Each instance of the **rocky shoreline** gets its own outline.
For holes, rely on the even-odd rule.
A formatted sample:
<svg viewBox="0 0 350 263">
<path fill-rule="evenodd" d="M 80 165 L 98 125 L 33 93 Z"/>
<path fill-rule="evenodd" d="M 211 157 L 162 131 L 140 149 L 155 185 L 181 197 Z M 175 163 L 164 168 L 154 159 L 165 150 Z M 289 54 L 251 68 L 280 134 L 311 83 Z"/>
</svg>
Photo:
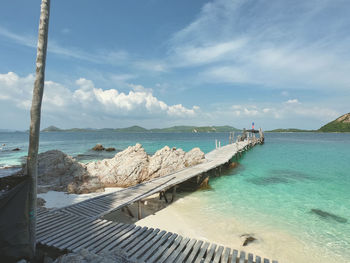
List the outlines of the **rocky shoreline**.
<svg viewBox="0 0 350 263">
<path fill-rule="evenodd" d="M 74 158 L 58 150 L 52 150 L 39 154 L 38 159 L 38 192 L 41 193 L 52 190 L 78 194 L 104 191 L 104 187 L 130 187 L 148 180 L 162 176 L 206 161 L 204 153 L 198 148 L 194 148 L 190 151 L 186 152 L 181 149 L 171 148 L 166 146 L 159 150 L 152 156 L 148 155 L 140 143 L 133 146 L 131 146 L 123 151 L 117 153 L 113 158 L 92 162 L 86 164 L 79 162 Z M 26 167 L 20 172 L 24 174 Z"/>
</svg>

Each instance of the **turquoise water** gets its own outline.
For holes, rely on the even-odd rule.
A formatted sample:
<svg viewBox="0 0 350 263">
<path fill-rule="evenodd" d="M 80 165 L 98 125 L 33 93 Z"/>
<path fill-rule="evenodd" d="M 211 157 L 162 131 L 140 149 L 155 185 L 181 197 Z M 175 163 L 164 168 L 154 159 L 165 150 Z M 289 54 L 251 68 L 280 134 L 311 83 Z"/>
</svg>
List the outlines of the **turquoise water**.
<svg viewBox="0 0 350 263">
<path fill-rule="evenodd" d="M 206 204 L 205 208 L 209 214 L 236 218 L 245 223 L 272 229 L 279 229 L 292 235 L 299 240 L 306 246 L 318 248 L 325 258 L 339 255 L 343 258 L 350 258 L 350 134 L 288 133 L 271 133 L 266 135 L 265 145 L 257 146 L 245 153 L 238 168 L 226 172 L 224 176 L 212 179 L 210 183 L 213 190 L 193 193 L 203 199 Z M 215 139 L 221 140 L 222 145 L 227 144 L 229 135 L 225 133 L 205 134 L 150 134 L 125 134 L 109 132 L 90 132 L 86 133 L 45 133 L 41 135 L 40 151 L 45 151 L 51 149 L 58 149 L 74 156 L 81 154 L 85 156 L 92 155 L 86 159 L 97 159 L 113 156 L 114 153 L 97 156 L 89 150 L 98 142 L 108 147 L 115 147 L 121 150 L 138 142 L 142 143 L 147 152 L 151 154 L 166 145 L 181 148 L 187 151 L 195 147 L 200 147 L 205 153 L 215 148 Z M 27 151 L 27 133 L 0 133 L 0 166 L 19 164 Z M 21 148 L 20 152 L 14 152 L 10 150 L 17 147 Z"/>
</svg>

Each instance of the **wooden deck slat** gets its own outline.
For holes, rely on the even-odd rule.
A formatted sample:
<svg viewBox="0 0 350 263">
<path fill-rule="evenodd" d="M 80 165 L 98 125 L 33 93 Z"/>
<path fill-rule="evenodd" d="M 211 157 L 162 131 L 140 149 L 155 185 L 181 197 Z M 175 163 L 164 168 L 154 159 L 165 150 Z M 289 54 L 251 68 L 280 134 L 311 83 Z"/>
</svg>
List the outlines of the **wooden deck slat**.
<svg viewBox="0 0 350 263">
<path fill-rule="evenodd" d="M 135 225 L 130 225 L 128 226 L 122 230 L 112 237 L 114 238 L 107 241 L 103 243 L 101 243 L 101 245 L 91 250 L 91 252 L 96 253 L 98 253 L 103 250 L 108 246 L 116 239 L 122 236 L 130 231 L 135 228 Z"/>
<path fill-rule="evenodd" d="M 43 229 L 44 232 L 39 232 L 37 235 L 37 240 L 41 242 L 44 242 L 48 240 L 57 234 L 63 234 L 67 229 L 71 230 L 72 228 L 77 227 L 81 224 L 87 221 L 86 220 L 85 218 L 79 218 L 81 219 L 76 219 L 71 221 L 67 221 L 63 226 L 59 225 L 59 226 L 52 229 L 48 228 L 49 229 Z"/>
<path fill-rule="evenodd" d="M 253 254 L 249 253 L 248 256 L 248 262 L 246 263 L 253 263 Z"/>
<path fill-rule="evenodd" d="M 176 263 L 179 263 L 184 262 L 192 249 L 197 240 L 195 239 L 191 239 L 185 246 L 185 250 L 183 251 L 178 251 L 178 249 L 173 253 L 178 253 L 179 255 L 177 259 L 177 261 L 175 257 L 174 260 L 176 260 Z M 171 259 L 170 257 L 167 261 L 167 262 L 171 263 L 175 261 L 170 261 L 173 257 L 173 255 L 171 255 Z"/>
<path fill-rule="evenodd" d="M 232 252 L 231 262 L 234 263 L 236 263 L 238 259 L 238 251 L 234 249 Z"/>
<path fill-rule="evenodd" d="M 69 249 L 69 247 L 74 246 L 77 244 L 80 244 L 81 242 L 85 242 L 90 239 L 96 236 L 105 231 L 108 231 L 108 229 L 113 228 L 114 224 L 111 224 L 113 223 L 109 221 L 104 224 L 99 225 L 93 228 L 92 227 L 90 231 L 88 230 L 84 230 L 84 232 L 80 235 L 75 238 L 70 240 L 70 241 L 64 243 L 63 246 L 57 245 L 58 248 L 65 249 Z"/>
<path fill-rule="evenodd" d="M 57 237 L 48 242 L 45 243 L 48 245 L 55 245 L 55 247 L 59 247 L 60 249 L 61 244 L 67 243 L 69 241 L 81 235 L 81 233 L 88 231 L 97 227 L 100 225 L 103 225 L 107 222 L 99 220 L 85 225 L 81 225 L 75 229 L 63 235 Z"/>
<path fill-rule="evenodd" d="M 159 229 L 155 229 L 153 232 L 148 235 L 145 239 L 138 243 L 133 247 L 128 250 L 127 253 L 128 257 L 132 257 L 131 258 L 140 250 L 146 251 L 145 250 L 144 245 L 148 244 L 148 242 L 150 242 L 154 239 L 156 239 L 158 235 L 164 235 L 165 233 L 165 231 L 158 232 L 160 231 Z"/>
<path fill-rule="evenodd" d="M 150 258 L 155 251 L 156 250 L 165 243 L 168 239 L 174 235 L 173 233 L 169 232 L 163 236 L 156 242 L 151 246 L 148 249 L 140 258 L 139 261 L 142 262 L 146 261 L 149 257 Z"/>
<path fill-rule="evenodd" d="M 208 242 L 204 242 L 206 243 L 201 247 L 199 252 L 195 261 L 195 263 L 201 263 L 202 260 L 204 256 L 207 251 L 208 248 L 210 244 Z"/>
<path fill-rule="evenodd" d="M 220 263 L 228 263 L 229 258 L 231 250 L 231 249 L 226 247 L 222 256 L 221 259 Z"/>
<path fill-rule="evenodd" d="M 270 263 L 269 259 L 264 258 L 264 263 Z"/>
<path fill-rule="evenodd" d="M 111 233 L 122 226 L 124 224 L 113 224 L 113 226 L 107 230 L 101 230 L 101 234 L 99 234 L 99 233 L 92 237 L 88 237 L 84 239 L 79 242 L 78 242 L 67 248 L 75 252 L 76 252 L 83 248 L 87 248 L 88 247 L 92 244 L 96 245 L 97 243 L 107 235 Z"/>
<path fill-rule="evenodd" d="M 37 237 L 40 236 L 49 231 L 52 229 L 56 229 L 62 226 L 64 226 L 73 222 L 77 221 L 77 217 L 73 215 L 67 215 L 69 216 L 64 215 L 63 217 L 53 219 L 51 222 L 51 220 L 45 225 L 38 225 L 37 228 L 36 235 Z"/>
<path fill-rule="evenodd" d="M 210 248 L 207 252 L 207 254 L 206 254 L 204 263 L 208 263 L 212 261 L 213 256 L 217 246 L 216 244 L 212 244 Z"/>
<path fill-rule="evenodd" d="M 139 226 L 135 226 L 137 227 L 133 228 L 129 231 L 125 233 L 117 238 L 115 238 L 113 242 L 112 242 L 102 250 L 106 251 L 109 251 L 116 247 L 119 244 L 128 238 L 142 228 Z"/>
<path fill-rule="evenodd" d="M 146 227 L 144 227 L 140 229 L 135 233 L 131 236 L 130 236 L 119 244 L 118 243 L 118 248 L 122 249 L 129 245 L 130 243 L 134 241 L 134 240 L 139 238 L 140 235 L 141 237 L 143 233 L 145 233 L 148 228 Z"/>
<path fill-rule="evenodd" d="M 96 251 L 100 251 L 102 249 L 113 240 L 112 238 L 125 229 L 129 227 L 129 226 L 125 224 L 121 224 L 119 225 L 121 226 L 117 227 L 109 233 L 103 236 L 102 238 L 95 242 L 85 247 L 87 249 L 90 251 L 94 252 L 96 249 Z"/>
<path fill-rule="evenodd" d="M 143 245 L 143 246 L 136 251 L 131 258 L 131 259 L 136 261 L 139 257 L 145 253 L 147 253 L 148 249 L 154 245 L 161 239 L 166 235 L 167 237 L 171 234 L 170 233 L 166 234 L 166 231 L 161 231 L 160 233 L 154 236 L 154 238 L 150 239 L 148 243 L 144 244 Z"/>
<path fill-rule="evenodd" d="M 260 256 L 256 256 L 255 263 L 261 263 L 261 257 Z"/>
<path fill-rule="evenodd" d="M 127 253 L 128 253 L 130 249 L 131 249 L 141 242 L 142 241 L 150 237 L 148 236 L 155 230 L 152 228 L 150 228 L 148 229 L 138 237 L 136 238 L 124 248 L 122 249 Z"/>
<path fill-rule="evenodd" d="M 213 263 L 219 263 L 220 261 L 221 256 L 222 258 L 222 253 L 224 249 L 224 248 L 223 246 L 219 246 L 218 250 L 215 252 L 215 256 L 212 262 Z"/>
<path fill-rule="evenodd" d="M 198 241 L 194 246 L 192 251 L 190 255 L 187 259 L 186 262 L 188 263 L 192 263 L 195 258 L 197 255 L 199 251 L 201 246 L 203 243 L 203 241 Z"/>
<path fill-rule="evenodd" d="M 166 261 L 169 262 L 175 262 L 176 259 L 181 252 L 189 241 L 191 240 L 188 238 L 182 239 L 184 238 L 180 236 L 179 239 L 180 243 L 177 245 L 178 244 L 173 244 L 172 247 L 167 250 L 159 261 L 161 263 Z M 180 239 L 181 237 L 181 241 Z"/>
<path fill-rule="evenodd" d="M 240 254 L 239 263 L 245 263 L 246 253 L 243 251 L 241 251 Z"/>
<path fill-rule="evenodd" d="M 174 241 L 178 236 L 177 234 L 173 234 L 173 235 L 169 237 L 163 245 L 159 245 L 161 246 L 157 249 L 154 250 L 156 250 L 154 254 L 153 254 L 149 260 L 146 260 L 151 263 L 156 262 L 161 262 L 158 259 L 161 257 L 163 252 L 165 251 L 169 251 L 168 248 L 172 245 Z M 181 239 L 183 238 L 181 237 L 180 237 Z M 179 241 L 177 244 L 178 245 Z"/>
</svg>

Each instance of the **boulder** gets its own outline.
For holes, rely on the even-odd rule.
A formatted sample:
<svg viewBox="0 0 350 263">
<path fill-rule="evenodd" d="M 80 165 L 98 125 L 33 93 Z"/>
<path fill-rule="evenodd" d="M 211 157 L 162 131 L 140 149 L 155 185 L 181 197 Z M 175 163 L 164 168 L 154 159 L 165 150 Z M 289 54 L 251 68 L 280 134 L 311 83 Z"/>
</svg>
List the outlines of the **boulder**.
<svg viewBox="0 0 350 263">
<path fill-rule="evenodd" d="M 20 148 L 15 148 L 13 149 L 11 150 L 13 151 L 20 151 Z"/>
<path fill-rule="evenodd" d="M 60 191 L 64 191 L 77 194 L 103 191 L 104 187 L 129 187 L 154 178 L 168 174 L 205 161 L 204 153 L 198 148 L 193 149 L 187 153 L 180 149 L 165 147 L 156 152 L 153 156 L 148 156 L 141 144 L 136 144 L 135 146 L 131 146 L 123 151 L 118 153 L 112 158 L 86 164 L 80 163 L 73 158 L 58 150 L 52 150 L 38 155 L 38 191 L 43 192 L 51 190 Z"/>
<path fill-rule="evenodd" d="M 104 146 L 101 144 L 97 144 L 91 149 L 94 151 L 101 151 L 105 150 Z"/>
<path fill-rule="evenodd" d="M 110 148 L 106 148 L 105 151 L 110 152 L 115 151 L 117 150 L 113 147 L 108 147 Z"/>
<path fill-rule="evenodd" d="M 138 184 L 147 178 L 148 156 L 141 144 L 137 144 L 134 146 L 130 146 L 125 150 L 116 154 L 113 158 L 90 163 L 87 166 L 87 170 L 90 175 L 98 178 L 105 187 L 126 187 Z"/>
</svg>

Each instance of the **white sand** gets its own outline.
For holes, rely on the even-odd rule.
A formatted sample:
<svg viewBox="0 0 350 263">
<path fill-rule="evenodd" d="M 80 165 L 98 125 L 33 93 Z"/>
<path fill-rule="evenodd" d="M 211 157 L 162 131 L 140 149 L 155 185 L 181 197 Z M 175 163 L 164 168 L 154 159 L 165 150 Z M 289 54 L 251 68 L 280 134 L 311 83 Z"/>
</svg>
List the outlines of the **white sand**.
<svg viewBox="0 0 350 263">
<path fill-rule="evenodd" d="M 105 191 L 103 192 L 84 194 L 69 194 L 64 192 L 50 191 L 46 193 L 38 194 L 38 197 L 42 198 L 46 201 L 45 206 L 47 208 L 59 208 L 63 207 L 83 201 L 91 198 L 110 193 L 119 191 L 120 190 L 124 188 L 105 188 Z"/>
<path fill-rule="evenodd" d="M 275 259 L 283 263 L 298 263 L 347 262 L 345 259 L 339 258 L 335 255 L 325 255 L 323 251 L 319 248 L 313 248 L 308 244 L 304 244 L 303 240 L 299 240 L 290 234 L 278 229 L 270 229 L 255 225 L 248 225 L 244 222 L 240 222 L 234 218 L 228 218 L 218 217 L 205 210 L 205 205 L 197 198 L 190 195 L 181 198 L 166 208 L 137 222 L 137 225 L 163 229 L 183 236 L 219 244 L 271 259 Z M 242 245 L 245 239 L 240 236 L 243 234 L 252 234 L 259 240 L 244 247 Z"/>
</svg>

